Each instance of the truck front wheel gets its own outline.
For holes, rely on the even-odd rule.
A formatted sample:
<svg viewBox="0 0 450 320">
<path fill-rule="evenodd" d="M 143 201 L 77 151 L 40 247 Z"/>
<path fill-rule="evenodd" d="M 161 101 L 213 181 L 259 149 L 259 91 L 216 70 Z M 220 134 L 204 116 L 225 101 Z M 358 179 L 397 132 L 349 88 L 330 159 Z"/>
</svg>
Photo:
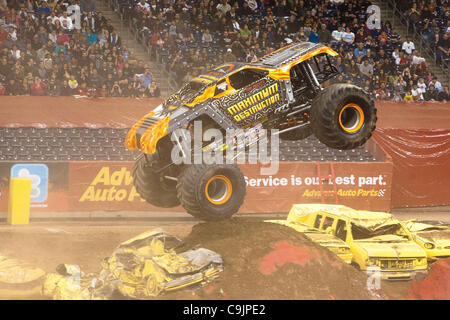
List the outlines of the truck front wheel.
<svg viewBox="0 0 450 320">
<path fill-rule="evenodd" d="M 149 203 L 157 207 L 168 208 L 178 206 L 179 203 L 176 192 L 176 181 L 167 179 L 163 173 L 157 173 L 155 169 L 157 161 L 153 155 L 141 154 L 137 159 L 134 165 L 132 172 L 134 186 L 141 197 Z"/>
<path fill-rule="evenodd" d="M 188 165 L 178 178 L 177 189 L 178 198 L 181 204 L 186 210 L 190 214 L 200 219 L 210 221 L 227 219 L 237 212 L 242 204 L 245 197 L 246 191 L 245 179 L 239 168 L 235 165 L 220 164 L 210 165 L 203 164 L 199 165 Z"/>
</svg>

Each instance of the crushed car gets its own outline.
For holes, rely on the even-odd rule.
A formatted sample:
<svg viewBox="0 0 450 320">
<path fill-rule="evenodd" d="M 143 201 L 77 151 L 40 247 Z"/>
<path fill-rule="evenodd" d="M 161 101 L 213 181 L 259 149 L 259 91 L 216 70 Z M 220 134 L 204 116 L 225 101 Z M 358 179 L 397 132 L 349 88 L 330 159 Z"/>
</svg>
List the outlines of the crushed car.
<svg viewBox="0 0 450 320">
<path fill-rule="evenodd" d="M 161 229 L 156 229 L 141 234 L 120 244 L 109 258 L 104 259 L 101 272 L 97 274 L 84 274 L 78 266 L 61 264 L 57 269 L 57 273 L 48 273 L 42 291 L 43 295 L 58 300 L 81 300 L 110 299 L 118 296 L 136 299 L 144 299 L 161 295 L 168 292 L 196 285 L 203 285 L 216 279 L 223 270 L 223 262 L 220 255 L 210 250 L 203 248 L 198 248 L 178 253 L 174 250 L 184 244 L 182 240 L 166 233 Z"/>
<path fill-rule="evenodd" d="M 328 84 L 328 80 L 337 76 L 339 72 L 330 59 L 338 54 L 326 45 L 306 42 L 292 44 L 270 53 L 251 63 L 230 62 L 195 77 L 178 91 L 167 98 L 163 103 L 136 122 L 126 136 L 125 147 L 130 150 L 140 150 L 141 154 L 137 158 L 132 172 L 134 186 L 142 198 L 156 207 L 174 207 L 181 204 L 188 213 L 203 220 L 218 220 L 230 218 L 242 206 L 246 193 L 245 179 L 235 160 L 239 154 L 245 155 L 249 146 L 269 138 L 265 130 L 279 130 L 274 134 L 285 140 L 302 140 L 313 134 L 324 144 L 335 149 L 354 149 L 364 144 L 371 136 L 376 126 L 377 116 L 373 99 L 361 88 L 351 84 Z M 227 139 L 205 139 L 205 131 L 211 128 Z M 203 160 L 202 154 L 214 155 L 213 164 Z M 184 160 L 179 162 L 173 159 L 173 150 Z M 200 126 L 200 141 L 193 139 Z M 232 129 L 236 134 L 227 135 Z"/>
<path fill-rule="evenodd" d="M 40 268 L 34 266 L 30 263 L 22 260 L 16 259 L 0 254 L 0 300 L 9 299 L 17 299 L 36 298 L 40 293 L 40 289 L 45 277 L 45 271 Z"/>
<path fill-rule="evenodd" d="M 415 242 L 414 237 L 406 227 L 389 213 L 357 210 L 341 205 L 311 204 L 294 204 L 286 221 L 290 223 L 301 223 L 315 230 L 332 235 L 342 240 L 349 246 L 352 253 L 352 259 L 351 264 L 357 268 L 369 274 L 378 273 L 382 279 L 391 280 L 409 280 L 415 278 L 420 278 L 426 275 L 428 266 L 427 259 L 427 254 L 423 248 Z"/>
<path fill-rule="evenodd" d="M 448 223 L 436 221 L 420 221 L 410 220 L 404 222 L 405 227 L 413 234 L 413 238 L 419 246 L 420 244 L 427 254 L 429 260 L 432 262 L 436 261 L 437 259 L 448 258 L 450 257 L 450 227 Z"/>
</svg>

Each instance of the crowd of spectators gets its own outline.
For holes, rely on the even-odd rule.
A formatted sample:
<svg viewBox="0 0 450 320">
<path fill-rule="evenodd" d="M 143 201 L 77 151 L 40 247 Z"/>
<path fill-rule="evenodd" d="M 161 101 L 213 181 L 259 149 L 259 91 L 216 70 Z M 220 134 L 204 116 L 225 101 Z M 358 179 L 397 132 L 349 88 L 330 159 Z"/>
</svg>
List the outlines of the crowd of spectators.
<svg viewBox="0 0 450 320">
<path fill-rule="evenodd" d="M 329 45 L 339 53 L 335 63 L 342 74 L 333 81 L 354 83 L 363 87 L 377 99 L 400 101 L 434 100 L 450 101 L 448 87 L 443 87 L 433 74 L 425 60 L 416 53 L 414 42 L 409 38 L 403 40 L 388 21 L 382 21 L 378 27 L 369 26 L 375 12 L 366 0 L 113 0 L 118 10 L 127 12 L 135 29 L 139 32 L 178 85 L 186 82 L 196 75 L 225 62 L 236 61 L 253 61 L 265 54 L 293 41 L 321 42 Z M 161 94 L 151 74 L 149 67 L 124 45 L 109 20 L 95 10 L 95 0 L 0 0 L 0 95 L 57 95 L 153 97 Z M 436 50 L 439 60 L 450 58 L 447 0 L 395 0 L 399 8 L 404 8 L 405 15 L 421 30 L 422 34 Z"/>
<path fill-rule="evenodd" d="M 224 62 L 239 61 L 251 62 L 269 52 L 294 41 L 306 41 L 327 43 L 340 54 L 335 62 L 342 74 L 335 81 L 355 83 L 363 87 L 377 99 L 400 101 L 434 100 L 449 101 L 448 88 L 442 86 L 431 71 L 425 60 L 416 53 L 414 44 L 410 38 L 402 40 L 389 21 L 382 21 L 378 27 L 373 27 L 368 23 L 376 12 L 370 8 L 370 1 L 364 0 L 189 0 L 182 1 L 158 0 L 115 0 L 117 9 L 131 17 L 133 28 L 140 33 L 172 77 L 181 85 L 196 75 Z M 448 29 L 441 38 L 447 39 Z M 442 5 L 439 10 L 447 10 Z M 448 43 L 445 47 L 448 54 Z"/>
<path fill-rule="evenodd" d="M 414 1 L 408 0 L 394 0 L 395 4 L 409 21 L 411 25 L 416 27 L 416 29 L 421 35 L 426 42 L 428 47 L 435 51 L 436 53 L 437 62 L 441 64 L 445 60 L 447 63 L 447 67 L 450 60 L 450 40 L 449 38 L 450 26 L 448 6 L 447 0 L 418 0 Z"/>
<path fill-rule="evenodd" d="M 101 12 L 96 11 L 94 0 L 73 1 L 69 0 L 0 0 L 0 95 L 37 95 L 66 96 L 73 95 L 99 97 L 156 97 L 160 95 L 158 86 L 152 78 L 149 66 L 142 61 L 135 58 L 134 53 L 121 43 L 121 38 L 114 29 L 110 19 L 106 19 Z"/>
</svg>

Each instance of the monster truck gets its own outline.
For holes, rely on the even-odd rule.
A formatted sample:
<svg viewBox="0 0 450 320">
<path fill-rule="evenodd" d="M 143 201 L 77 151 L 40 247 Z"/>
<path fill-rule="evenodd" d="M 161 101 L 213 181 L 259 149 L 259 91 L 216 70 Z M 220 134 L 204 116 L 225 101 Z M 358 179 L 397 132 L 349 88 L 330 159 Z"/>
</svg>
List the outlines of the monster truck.
<svg viewBox="0 0 450 320">
<path fill-rule="evenodd" d="M 196 122 L 201 122 L 203 130 L 212 128 L 224 132 L 230 129 L 276 129 L 281 139 L 290 140 L 301 140 L 313 134 L 328 147 L 339 149 L 352 149 L 362 145 L 370 138 L 375 127 L 377 118 L 374 103 L 367 93 L 357 86 L 349 84 L 328 84 L 329 80 L 339 74 L 329 56 L 337 56 L 336 52 L 321 44 L 302 42 L 289 45 L 266 55 L 252 63 L 230 63 L 222 65 L 193 79 L 151 112 L 138 121 L 128 132 L 125 143 L 127 149 L 143 151 L 135 163 L 132 174 L 136 189 L 143 199 L 157 207 L 173 207 L 181 204 L 189 214 L 204 220 L 218 220 L 231 217 L 242 205 L 246 192 L 245 178 L 236 163 L 175 162 L 172 155 L 174 147 L 187 159 L 191 159 L 194 153 L 191 142 L 186 143 L 192 136 L 184 137 L 185 143 L 181 144 L 182 138 L 173 138 L 175 132 L 180 131 L 192 132 Z M 200 150 L 236 148 L 236 140 L 228 140 L 223 144 L 202 144 Z M 252 139 L 245 139 L 248 146 Z"/>
</svg>

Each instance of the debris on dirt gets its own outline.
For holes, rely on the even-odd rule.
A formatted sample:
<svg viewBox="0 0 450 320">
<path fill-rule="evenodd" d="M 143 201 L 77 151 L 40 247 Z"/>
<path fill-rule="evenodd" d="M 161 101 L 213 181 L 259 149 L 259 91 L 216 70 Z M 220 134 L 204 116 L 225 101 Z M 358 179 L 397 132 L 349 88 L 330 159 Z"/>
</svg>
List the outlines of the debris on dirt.
<svg viewBox="0 0 450 320">
<path fill-rule="evenodd" d="M 316 244 L 298 232 L 289 227 L 239 218 L 227 221 L 202 223 L 194 226 L 191 233 L 184 240 L 189 249 L 199 246 L 208 248 L 220 254 L 224 260 L 224 271 L 213 285 L 195 291 L 196 298 L 207 299 L 385 299 L 389 297 L 381 291 L 374 292 L 367 289 L 367 276 L 353 267 L 343 262 L 329 250 Z M 178 292 L 165 295 L 166 299 L 185 298 L 188 295 Z M 179 249 L 185 250 L 186 246 Z"/>
<path fill-rule="evenodd" d="M 432 264 L 427 277 L 420 281 L 414 280 L 411 285 L 408 291 L 407 296 L 408 299 L 425 300 L 450 300 L 450 258 L 442 259 Z"/>
<path fill-rule="evenodd" d="M 39 294 L 44 278 L 45 273 L 42 269 L 34 267 L 30 264 L 21 260 L 13 259 L 0 255 L 0 299 L 22 299 L 35 296 Z"/>
<path fill-rule="evenodd" d="M 111 299 L 117 291 L 124 297 L 143 299 L 157 296 L 162 293 L 179 289 L 196 284 L 205 284 L 217 278 L 218 274 L 223 271 L 223 261 L 219 254 L 202 247 L 176 254 L 175 249 L 184 243 L 179 239 L 166 233 L 161 229 L 156 229 L 141 234 L 120 244 L 110 257 L 104 260 L 102 265 L 103 269 L 98 275 L 93 274 L 85 275 L 78 266 L 68 265 L 60 265 L 57 269 L 58 273 L 48 274 L 43 288 L 43 294 L 57 300 L 78 299 Z"/>
<path fill-rule="evenodd" d="M 95 285 L 98 281 L 95 274 L 91 274 L 85 275 L 77 265 L 68 265 L 62 264 L 57 267 L 58 273 L 50 273 L 46 275 L 44 283 L 42 287 L 42 295 L 46 297 L 50 297 L 56 300 L 100 300 L 105 299 L 106 295 L 96 291 L 96 286 Z"/>
</svg>

